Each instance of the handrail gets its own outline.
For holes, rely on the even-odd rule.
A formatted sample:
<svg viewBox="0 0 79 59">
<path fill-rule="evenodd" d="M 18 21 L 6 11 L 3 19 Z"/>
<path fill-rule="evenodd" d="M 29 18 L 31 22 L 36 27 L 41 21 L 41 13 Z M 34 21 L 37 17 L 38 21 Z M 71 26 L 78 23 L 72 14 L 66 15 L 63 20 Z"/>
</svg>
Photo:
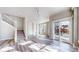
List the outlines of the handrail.
<svg viewBox="0 0 79 59">
<path fill-rule="evenodd" d="M 6 22 L 14 27 L 14 40 L 16 44 L 17 41 L 17 21 L 15 21 L 7 15 L 6 14 L 2 14 L 2 20 Z"/>
<path fill-rule="evenodd" d="M 15 31 L 14 36 L 15 44 L 17 41 L 17 22 L 14 23 L 15 27 Z"/>
<path fill-rule="evenodd" d="M 12 19 L 8 16 L 3 14 L 2 16 L 2 20 L 13 26 L 14 26 L 14 22 L 16 21 L 10 20 Z"/>
</svg>

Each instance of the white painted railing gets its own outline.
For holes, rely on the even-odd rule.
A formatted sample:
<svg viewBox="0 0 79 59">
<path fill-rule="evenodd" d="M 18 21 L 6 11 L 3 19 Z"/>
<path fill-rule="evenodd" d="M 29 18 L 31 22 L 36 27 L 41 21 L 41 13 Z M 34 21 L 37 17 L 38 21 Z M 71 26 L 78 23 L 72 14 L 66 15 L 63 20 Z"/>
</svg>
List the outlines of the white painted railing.
<svg viewBox="0 0 79 59">
<path fill-rule="evenodd" d="M 14 27 L 15 26 L 14 23 L 15 21 L 8 16 L 9 15 L 2 14 L 2 20 L 6 22 Z"/>
<path fill-rule="evenodd" d="M 14 29 L 13 28 L 14 32 L 14 36 L 13 34 L 15 43 L 17 42 L 17 21 L 16 21 L 8 16 L 9 15 L 3 14 L 2 15 L 2 20 L 11 25 Z"/>
<path fill-rule="evenodd" d="M 15 27 L 15 31 L 14 36 L 15 44 L 17 41 L 17 22 L 14 23 Z"/>
</svg>

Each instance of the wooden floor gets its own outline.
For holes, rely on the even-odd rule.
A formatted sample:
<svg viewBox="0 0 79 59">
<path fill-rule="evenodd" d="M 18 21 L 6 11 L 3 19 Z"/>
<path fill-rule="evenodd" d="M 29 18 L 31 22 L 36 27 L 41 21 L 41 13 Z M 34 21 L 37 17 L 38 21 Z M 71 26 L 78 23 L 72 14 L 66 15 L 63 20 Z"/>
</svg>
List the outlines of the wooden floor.
<svg viewBox="0 0 79 59">
<path fill-rule="evenodd" d="M 49 46 L 52 47 L 54 49 L 56 49 L 60 52 L 78 52 L 78 48 L 72 48 L 74 47 L 70 44 L 66 44 L 68 43 L 56 41 L 54 40 L 52 44 Z"/>
<path fill-rule="evenodd" d="M 14 39 L 10 39 L 8 40 L 1 40 L 0 43 L 0 50 L 4 49 L 6 47 L 10 47 L 15 45 Z"/>
<path fill-rule="evenodd" d="M 51 42 L 48 41 L 48 42 L 46 41 L 46 42 L 51 44 L 39 43 L 39 42 L 35 42 L 33 40 L 31 41 L 31 40 L 27 40 L 27 41 L 25 40 L 24 34 L 20 34 L 24 32 L 18 32 L 19 34 L 18 34 L 18 40 L 19 40 L 19 42 L 15 44 L 14 40 L 3 40 L 3 41 L 0 41 L 0 50 L 6 47 L 13 47 L 14 49 L 9 50 L 5 52 L 16 52 L 17 51 L 17 52 L 78 52 L 78 48 L 73 48 L 73 46 L 63 42 L 59 42 L 59 41 L 52 40 Z M 22 44 L 20 44 L 21 42 Z M 43 41 L 44 41 L 44 40 Z M 22 42 L 21 41 L 22 41 Z M 27 44 L 26 43 L 27 43 Z"/>
</svg>

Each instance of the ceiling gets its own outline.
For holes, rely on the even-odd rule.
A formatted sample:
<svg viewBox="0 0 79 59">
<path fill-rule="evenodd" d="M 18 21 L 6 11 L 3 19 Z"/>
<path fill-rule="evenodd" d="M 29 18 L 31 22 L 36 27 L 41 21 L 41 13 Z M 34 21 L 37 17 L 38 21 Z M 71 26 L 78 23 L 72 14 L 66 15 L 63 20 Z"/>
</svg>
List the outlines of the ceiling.
<svg viewBox="0 0 79 59">
<path fill-rule="evenodd" d="M 53 15 L 67 9 L 70 9 L 66 7 L 0 7 L 0 13 L 6 13 L 14 16 L 25 17 L 30 20 L 39 20 L 37 19 L 41 20 L 39 19 L 45 19 L 49 17 L 49 15 L 53 14 L 51 15 Z"/>
</svg>

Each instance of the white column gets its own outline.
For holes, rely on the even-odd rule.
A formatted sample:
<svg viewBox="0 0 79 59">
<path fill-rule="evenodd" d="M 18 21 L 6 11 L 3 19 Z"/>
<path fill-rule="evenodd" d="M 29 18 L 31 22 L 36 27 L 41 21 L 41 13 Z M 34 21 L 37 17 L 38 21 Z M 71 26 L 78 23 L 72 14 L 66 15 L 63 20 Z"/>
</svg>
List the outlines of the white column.
<svg viewBox="0 0 79 59">
<path fill-rule="evenodd" d="M 73 40 L 73 47 L 76 47 L 78 44 L 78 26 L 77 21 L 78 23 L 77 15 L 78 17 L 77 12 L 77 8 L 74 8 L 74 13 L 72 27 L 73 25 L 73 38 L 72 36 Z"/>
</svg>

